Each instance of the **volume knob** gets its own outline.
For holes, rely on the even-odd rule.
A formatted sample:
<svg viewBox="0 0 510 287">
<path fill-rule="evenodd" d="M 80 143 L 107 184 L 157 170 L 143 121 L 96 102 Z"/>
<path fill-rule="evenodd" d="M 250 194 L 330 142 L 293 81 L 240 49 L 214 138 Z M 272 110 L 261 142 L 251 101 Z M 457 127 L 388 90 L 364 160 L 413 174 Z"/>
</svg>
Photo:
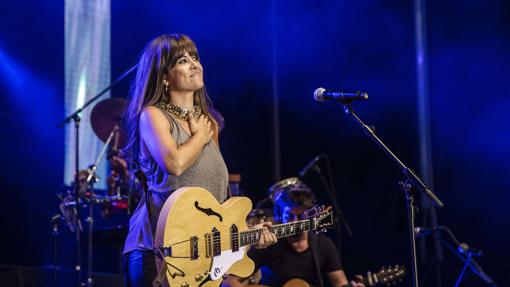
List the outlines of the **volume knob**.
<svg viewBox="0 0 510 287">
<path fill-rule="evenodd" d="M 202 281 L 203 277 L 201 274 L 196 274 L 195 277 L 195 281 L 198 282 Z"/>
</svg>

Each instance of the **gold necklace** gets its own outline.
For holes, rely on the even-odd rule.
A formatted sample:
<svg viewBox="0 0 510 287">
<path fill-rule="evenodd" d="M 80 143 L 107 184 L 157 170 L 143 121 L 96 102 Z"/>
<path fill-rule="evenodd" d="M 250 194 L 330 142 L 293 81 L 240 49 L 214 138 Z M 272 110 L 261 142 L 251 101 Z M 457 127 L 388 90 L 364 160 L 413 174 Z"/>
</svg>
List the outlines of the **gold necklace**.
<svg viewBox="0 0 510 287">
<path fill-rule="evenodd" d="M 202 113 L 201 109 L 199 106 L 195 105 L 193 107 L 193 111 L 186 109 L 180 107 L 175 105 L 172 103 L 167 103 L 159 102 L 158 101 L 157 106 L 170 113 L 180 119 L 186 121 L 188 118 L 188 113 L 192 113 L 193 118 L 196 120 Z"/>
</svg>

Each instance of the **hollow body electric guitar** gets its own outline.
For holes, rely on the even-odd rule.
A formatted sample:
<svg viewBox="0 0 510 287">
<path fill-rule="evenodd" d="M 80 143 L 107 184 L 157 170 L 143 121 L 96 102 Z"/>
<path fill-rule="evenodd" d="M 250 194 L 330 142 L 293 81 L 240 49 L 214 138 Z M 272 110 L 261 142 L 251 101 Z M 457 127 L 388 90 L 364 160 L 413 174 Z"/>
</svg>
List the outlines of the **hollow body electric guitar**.
<svg viewBox="0 0 510 287">
<path fill-rule="evenodd" d="M 249 247 L 256 244 L 263 229 L 249 229 L 246 225 L 246 219 L 252 207 L 250 199 L 243 197 L 233 197 L 221 204 L 206 190 L 199 187 L 184 187 L 173 192 L 163 206 L 158 221 L 155 240 L 156 261 L 159 274 L 154 283 L 174 287 L 211 286 L 219 286 L 224 275 L 228 273 L 241 277 L 247 277 L 254 272 L 254 262 L 245 255 Z M 330 209 L 314 208 L 307 212 L 306 219 L 290 223 L 274 225 L 269 229 L 278 238 L 286 237 L 308 231 L 320 231 L 333 225 L 333 215 Z"/>
</svg>

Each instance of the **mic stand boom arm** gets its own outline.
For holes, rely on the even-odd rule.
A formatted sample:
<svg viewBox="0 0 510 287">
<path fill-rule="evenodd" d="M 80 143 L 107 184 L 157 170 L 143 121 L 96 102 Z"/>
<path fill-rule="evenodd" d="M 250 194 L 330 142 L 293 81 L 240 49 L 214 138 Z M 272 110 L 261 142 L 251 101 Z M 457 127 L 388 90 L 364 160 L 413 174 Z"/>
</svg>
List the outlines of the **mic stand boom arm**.
<svg viewBox="0 0 510 287">
<path fill-rule="evenodd" d="M 359 118 L 355 113 L 351 106 L 345 103 L 344 108 L 345 113 L 351 115 L 354 120 L 362 127 L 366 135 L 370 137 L 401 169 L 403 174 L 412 186 L 423 192 L 435 203 L 437 207 L 443 207 L 444 205 L 440 199 L 436 196 L 428 186 L 424 184 L 422 180 L 409 168 L 403 163 L 400 160 L 377 136 L 374 131 Z"/>
<path fill-rule="evenodd" d="M 79 108 L 74 112 L 70 115 L 65 118 L 61 123 L 57 125 L 58 129 L 63 127 L 72 120 L 76 117 L 88 106 L 95 101 L 104 94 L 111 89 L 121 81 L 136 68 L 137 68 L 137 64 L 136 64 L 119 77 L 117 79 L 95 96 L 86 102 L 83 106 Z"/>
<path fill-rule="evenodd" d="M 432 192 L 428 186 L 424 184 L 422 180 L 395 155 L 377 136 L 374 131 L 357 116 L 348 102 L 342 105 L 345 113 L 351 115 L 355 122 L 361 126 L 366 135 L 374 141 L 400 168 L 404 177 L 408 179 L 402 186 L 406 195 L 407 202 L 409 231 L 411 247 L 412 270 L 413 286 L 418 287 L 418 279 L 416 253 L 416 244 L 414 232 L 415 225 L 414 227 L 415 210 L 413 192 L 414 188 L 425 193 L 428 197 L 431 200 L 439 207 L 443 207 L 444 205 L 440 199 Z"/>
</svg>

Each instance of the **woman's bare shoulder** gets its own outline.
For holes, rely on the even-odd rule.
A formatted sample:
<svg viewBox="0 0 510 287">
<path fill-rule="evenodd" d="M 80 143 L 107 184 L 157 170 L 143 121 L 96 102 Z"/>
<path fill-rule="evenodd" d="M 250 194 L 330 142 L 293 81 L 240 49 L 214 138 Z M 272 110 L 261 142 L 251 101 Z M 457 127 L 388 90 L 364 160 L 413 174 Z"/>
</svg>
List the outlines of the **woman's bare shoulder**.
<svg viewBox="0 0 510 287">
<path fill-rule="evenodd" d="M 167 119 L 166 115 L 164 114 L 162 110 L 155 106 L 147 106 L 142 109 L 140 116 L 140 122 L 141 126 L 144 126 L 148 124 L 150 125 L 161 126 L 168 127 L 166 126 L 171 126 L 171 122 Z"/>
</svg>

